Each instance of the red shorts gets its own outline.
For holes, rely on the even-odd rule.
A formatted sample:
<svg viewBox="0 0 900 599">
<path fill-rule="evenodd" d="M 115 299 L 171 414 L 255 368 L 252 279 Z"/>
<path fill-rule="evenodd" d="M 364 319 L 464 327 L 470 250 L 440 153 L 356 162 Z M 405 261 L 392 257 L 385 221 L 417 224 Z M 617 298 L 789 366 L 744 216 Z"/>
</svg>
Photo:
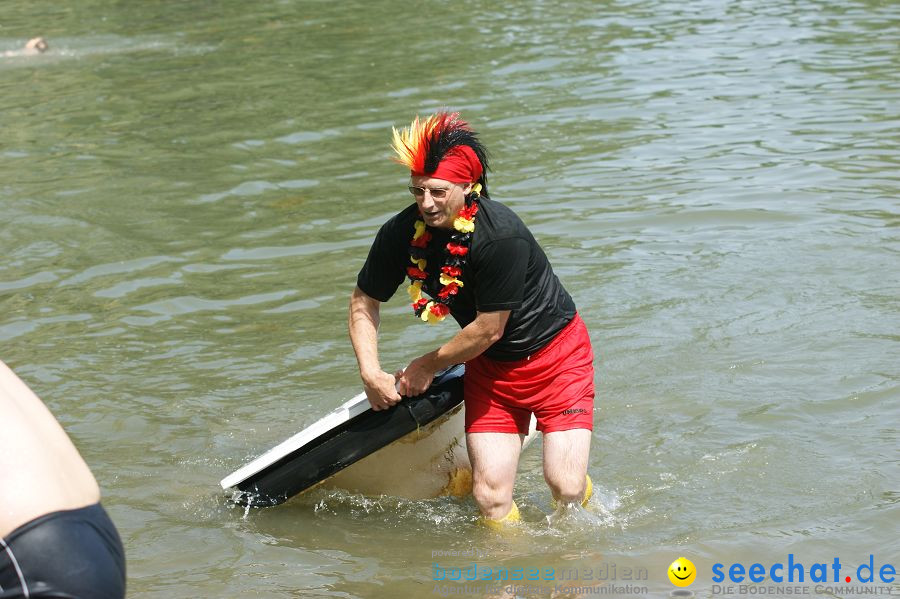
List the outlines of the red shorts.
<svg viewBox="0 0 900 599">
<path fill-rule="evenodd" d="M 492 360 L 481 355 L 467 362 L 464 379 L 465 399 L 465 432 L 495 432 L 527 434 L 532 412 L 537 417 L 537 429 L 544 433 L 574 429 L 592 429 L 594 389 L 593 354 L 587 328 L 578 314 L 547 345 L 525 359 L 509 362 Z"/>
</svg>

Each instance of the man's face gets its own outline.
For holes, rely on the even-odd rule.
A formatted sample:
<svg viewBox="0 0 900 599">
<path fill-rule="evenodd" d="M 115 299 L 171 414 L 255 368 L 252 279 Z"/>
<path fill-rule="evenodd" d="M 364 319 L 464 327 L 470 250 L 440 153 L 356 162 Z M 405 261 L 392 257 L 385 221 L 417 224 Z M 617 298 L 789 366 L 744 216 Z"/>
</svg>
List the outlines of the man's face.
<svg viewBox="0 0 900 599">
<path fill-rule="evenodd" d="M 465 205 L 465 197 L 472 189 L 472 183 L 462 184 L 425 176 L 412 176 L 411 185 L 416 193 L 413 194 L 417 203 L 424 222 L 431 227 L 437 228 L 452 229 L 454 221 L 458 213 Z M 417 193 L 423 190 L 425 193 Z"/>
</svg>

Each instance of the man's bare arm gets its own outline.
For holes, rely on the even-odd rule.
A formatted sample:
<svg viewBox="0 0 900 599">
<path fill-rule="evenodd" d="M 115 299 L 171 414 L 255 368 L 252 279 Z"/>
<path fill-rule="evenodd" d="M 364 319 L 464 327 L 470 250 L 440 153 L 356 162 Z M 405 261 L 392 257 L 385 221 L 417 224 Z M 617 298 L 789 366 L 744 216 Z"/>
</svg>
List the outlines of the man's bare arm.
<svg viewBox="0 0 900 599">
<path fill-rule="evenodd" d="M 415 396 L 425 391 L 430 385 L 435 372 L 454 364 L 464 362 L 477 357 L 502 337 L 511 311 L 497 311 L 495 312 L 478 312 L 476 318 L 448 342 L 437 349 L 414 360 L 410 364 L 398 379 L 398 389 L 401 394 L 407 396 Z"/>
<path fill-rule="evenodd" d="M 401 400 L 395 386 L 397 376 L 389 374 L 381 368 L 378 356 L 377 333 L 380 322 L 380 302 L 356 287 L 351 296 L 349 314 L 349 332 L 367 397 L 373 410 L 387 409 Z"/>
</svg>

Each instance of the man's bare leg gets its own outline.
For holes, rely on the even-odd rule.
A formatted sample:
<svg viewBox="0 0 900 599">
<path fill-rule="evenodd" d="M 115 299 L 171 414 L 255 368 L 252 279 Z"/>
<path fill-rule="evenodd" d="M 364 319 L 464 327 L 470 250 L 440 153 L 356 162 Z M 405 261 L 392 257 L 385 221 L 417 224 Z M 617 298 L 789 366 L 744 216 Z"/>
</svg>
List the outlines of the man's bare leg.
<svg viewBox="0 0 900 599">
<path fill-rule="evenodd" d="M 519 457 L 525 436 L 514 433 L 466 433 L 468 453 L 473 470 L 473 495 L 484 517 L 490 520 L 501 520 L 509 514 L 513 504 L 512 495 Z"/>
<path fill-rule="evenodd" d="M 586 429 L 573 429 L 543 434 L 543 456 L 544 476 L 555 500 L 564 503 L 581 503 L 585 495 L 587 468 L 592 432 Z"/>
</svg>

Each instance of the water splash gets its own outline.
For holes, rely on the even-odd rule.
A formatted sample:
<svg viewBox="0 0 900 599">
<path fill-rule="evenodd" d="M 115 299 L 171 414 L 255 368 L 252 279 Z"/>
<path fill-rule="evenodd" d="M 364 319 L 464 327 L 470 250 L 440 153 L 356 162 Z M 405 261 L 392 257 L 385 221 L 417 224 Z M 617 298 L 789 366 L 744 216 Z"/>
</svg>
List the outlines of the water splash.
<svg viewBox="0 0 900 599">
<path fill-rule="evenodd" d="M 546 516 L 547 524 L 552 528 L 564 533 L 582 531 L 587 528 L 603 528 L 609 525 L 609 519 L 602 517 L 598 514 L 592 513 L 576 502 L 560 504 L 552 514 Z"/>
</svg>

